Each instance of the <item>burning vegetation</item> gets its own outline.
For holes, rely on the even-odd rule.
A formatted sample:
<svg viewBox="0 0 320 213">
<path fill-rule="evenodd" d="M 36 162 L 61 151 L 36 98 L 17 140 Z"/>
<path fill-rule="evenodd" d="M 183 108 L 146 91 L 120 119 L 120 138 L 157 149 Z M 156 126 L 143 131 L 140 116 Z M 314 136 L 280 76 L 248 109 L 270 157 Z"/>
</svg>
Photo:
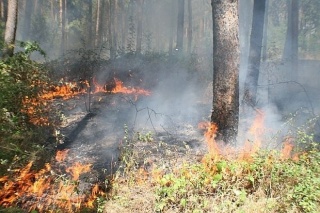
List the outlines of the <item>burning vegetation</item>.
<svg viewBox="0 0 320 213">
<path fill-rule="evenodd" d="M 44 168 L 39 171 L 33 171 L 32 169 L 33 162 L 28 163 L 28 165 L 21 169 L 17 169 L 12 177 L 5 176 L 0 179 L 1 186 L 0 199 L 0 205 L 5 207 L 18 206 L 29 211 L 35 210 L 40 212 L 55 211 L 74 212 L 84 207 L 93 208 L 95 204 L 94 203 L 99 196 L 104 196 L 106 192 L 103 192 L 98 184 L 94 184 L 89 188 L 81 188 L 80 176 L 85 173 L 90 172 L 91 168 L 91 164 L 83 165 L 77 162 L 76 164 L 66 168 L 63 164 L 65 158 L 69 150 L 57 151 L 56 160 L 55 164 L 46 164 Z M 64 167 L 64 171 L 60 170 Z"/>
</svg>

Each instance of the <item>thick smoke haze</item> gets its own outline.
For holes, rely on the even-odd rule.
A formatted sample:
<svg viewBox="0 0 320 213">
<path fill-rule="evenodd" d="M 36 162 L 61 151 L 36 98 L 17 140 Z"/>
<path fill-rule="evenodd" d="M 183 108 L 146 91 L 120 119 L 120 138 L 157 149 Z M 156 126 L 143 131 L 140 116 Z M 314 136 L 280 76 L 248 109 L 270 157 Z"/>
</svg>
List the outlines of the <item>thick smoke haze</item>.
<svg viewBox="0 0 320 213">
<path fill-rule="evenodd" d="M 158 70 L 152 69 L 152 59 L 138 57 L 131 67 L 125 66 L 127 58 L 122 62 L 121 57 L 126 54 L 133 54 L 137 51 L 139 16 L 141 11 L 142 34 L 141 43 L 142 54 L 151 56 L 156 60 L 161 61 L 162 56 L 172 54 L 172 60 L 181 60 L 177 56 L 180 50 L 176 51 L 177 35 L 178 1 L 145 1 L 141 9 L 138 4 L 133 1 L 124 1 L 118 0 L 114 16 L 106 10 L 101 9 L 101 13 L 97 14 L 98 8 L 109 7 L 109 0 L 98 6 L 98 1 L 85 2 L 67 1 L 65 11 L 66 26 L 64 31 L 65 35 L 65 46 L 60 46 L 62 33 L 60 23 L 61 8 L 58 1 L 22 1 L 19 5 L 17 40 L 24 41 L 37 41 L 47 54 L 47 60 L 61 60 L 61 68 L 59 72 L 68 74 L 72 73 L 71 79 L 82 78 L 94 73 L 98 81 L 103 83 L 114 73 L 120 70 L 138 75 L 142 78 L 140 84 L 135 86 L 147 87 L 152 92 L 151 96 L 143 98 L 135 104 L 133 113 L 137 114 L 135 125 L 142 127 L 146 120 L 157 129 L 179 123 L 190 123 L 195 126 L 198 121 L 209 119 L 212 97 L 203 95 L 212 82 L 212 14 L 210 0 L 192 0 L 192 26 L 189 22 L 189 8 L 186 1 L 183 34 L 183 47 L 185 55 L 192 55 L 196 65 L 191 67 L 177 66 L 168 67 L 176 63 L 164 61 L 162 67 L 157 65 Z M 266 54 L 261 66 L 257 92 L 258 96 L 257 108 L 265 113 L 266 120 L 264 125 L 268 128 L 278 129 L 292 113 L 300 112 L 295 118 L 301 123 L 319 114 L 319 96 L 317 92 L 319 88 L 318 73 L 319 64 L 316 60 L 316 54 L 311 42 L 315 35 L 309 28 L 315 21 L 307 18 L 303 31 L 311 39 L 305 39 L 299 43 L 299 61 L 293 72 L 289 62 L 283 59 L 284 44 L 291 38 L 286 35 L 288 21 L 287 6 L 283 1 L 270 0 L 267 9 L 267 20 L 265 28 L 265 36 L 262 49 Z M 252 17 L 253 1 L 239 0 L 239 34 L 241 55 L 240 72 L 240 134 L 245 135 L 249 127 L 242 127 L 247 119 L 254 120 L 255 115 L 241 114 L 241 103 L 243 96 L 243 88 L 248 66 L 248 59 Z M 108 65 L 102 64 L 112 57 L 112 45 L 116 45 L 117 62 Z M 192 38 L 191 50 L 188 50 L 188 39 L 190 35 L 189 26 L 191 26 Z M 300 10 L 307 14 L 306 6 L 303 2 Z M 35 54 L 31 57 L 43 60 L 43 58 Z M 111 40 L 110 34 L 114 34 Z M 148 67 L 143 65 L 149 63 Z"/>
</svg>

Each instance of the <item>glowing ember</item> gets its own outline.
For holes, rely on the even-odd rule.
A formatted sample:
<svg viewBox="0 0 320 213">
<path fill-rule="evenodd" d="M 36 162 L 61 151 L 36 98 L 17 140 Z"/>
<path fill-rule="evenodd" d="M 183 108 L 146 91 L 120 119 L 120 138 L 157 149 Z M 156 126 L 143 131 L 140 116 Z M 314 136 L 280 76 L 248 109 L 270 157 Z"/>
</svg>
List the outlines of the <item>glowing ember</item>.
<svg viewBox="0 0 320 213">
<path fill-rule="evenodd" d="M 65 150 L 57 151 L 56 158 L 55 158 L 57 162 L 61 162 L 64 161 L 67 156 L 67 155 L 69 151 L 68 149 Z"/>
</svg>

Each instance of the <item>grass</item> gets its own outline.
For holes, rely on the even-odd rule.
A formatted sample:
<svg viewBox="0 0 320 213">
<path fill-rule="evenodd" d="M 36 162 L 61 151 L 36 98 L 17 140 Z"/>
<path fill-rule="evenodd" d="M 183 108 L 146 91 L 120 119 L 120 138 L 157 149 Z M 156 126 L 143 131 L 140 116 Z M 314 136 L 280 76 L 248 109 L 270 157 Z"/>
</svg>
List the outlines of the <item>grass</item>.
<svg viewBox="0 0 320 213">
<path fill-rule="evenodd" d="M 150 159 L 139 148 L 139 140 L 130 145 L 130 155 L 126 155 L 131 169 L 117 176 L 113 183 L 113 197 L 105 204 L 105 212 L 225 212 L 320 212 L 320 153 L 316 142 L 312 147 L 300 152 L 293 158 L 274 150 L 260 151 L 244 158 L 205 155 L 200 161 L 190 161 L 192 152 L 186 150 L 185 156 L 176 156 L 181 160 L 173 164 L 160 160 L 150 165 Z M 161 152 L 172 149 L 171 145 L 161 146 Z M 160 143 L 154 140 L 148 143 L 158 147 Z M 147 165 L 140 162 L 148 162 Z M 168 157 L 163 155 L 162 159 Z"/>
</svg>

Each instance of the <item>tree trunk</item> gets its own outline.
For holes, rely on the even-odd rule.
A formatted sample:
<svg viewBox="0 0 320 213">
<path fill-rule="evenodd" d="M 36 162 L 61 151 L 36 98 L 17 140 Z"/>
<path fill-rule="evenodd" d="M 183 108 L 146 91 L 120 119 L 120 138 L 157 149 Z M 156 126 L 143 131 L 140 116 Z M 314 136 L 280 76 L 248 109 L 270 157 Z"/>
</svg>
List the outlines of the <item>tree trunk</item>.
<svg viewBox="0 0 320 213">
<path fill-rule="evenodd" d="M 239 32 L 238 17 L 238 1 L 236 0 L 229 1 L 211 0 L 213 21 L 213 60 L 214 64 L 213 81 L 213 108 L 211 117 L 211 121 L 217 125 L 219 131 L 217 137 L 218 140 L 222 140 L 226 143 L 235 143 L 238 131 L 239 103 L 239 62 L 240 58 L 239 49 L 239 40 L 238 36 Z"/>
<path fill-rule="evenodd" d="M 136 54 L 141 54 L 142 40 L 142 22 L 143 12 L 143 8 L 144 0 L 137 0 L 138 5 L 137 6 L 138 11 L 137 18 L 137 33 L 136 50 Z"/>
<path fill-rule="evenodd" d="M 111 38 L 112 36 L 111 42 L 110 53 L 111 59 L 115 59 L 116 58 L 117 50 L 117 41 L 116 24 L 116 13 L 117 7 L 116 9 L 117 1 L 115 0 L 110 0 L 110 14 L 111 32 Z"/>
<path fill-rule="evenodd" d="M 60 46 L 61 55 L 64 55 L 65 51 L 65 0 L 60 0 L 60 23 L 61 39 L 61 48 Z"/>
<path fill-rule="evenodd" d="M 269 19 L 268 15 L 269 7 L 269 0 L 266 0 L 265 11 L 264 24 L 263 35 L 263 39 L 262 43 L 263 41 L 262 48 L 263 48 L 262 53 L 262 62 L 266 62 L 267 58 L 267 39 L 268 29 Z"/>
<path fill-rule="evenodd" d="M 190 0 L 188 0 L 188 29 L 187 33 L 188 37 L 188 51 L 187 49 L 188 54 L 190 54 L 192 50 L 191 51 L 192 46 L 193 32 L 192 28 L 193 24 L 192 21 L 193 23 L 192 8 L 192 1 Z"/>
<path fill-rule="evenodd" d="M 183 49 L 183 45 L 184 27 L 184 10 L 185 0 L 178 0 L 178 14 L 177 31 L 177 41 L 176 48 L 178 51 L 178 52 L 182 53 Z"/>
<path fill-rule="evenodd" d="M 93 5 L 91 0 L 87 0 L 88 10 L 87 18 L 86 22 L 87 26 L 87 41 L 88 47 L 89 49 L 93 48 L 93 33 L 92 24 L 93 10 L 92 12 L 93 8 Z"/>
<path fill-rule="evenodd" d="M 7 1 L 5 0 L 0 0 L 0 17 L 1 21 L 5 23 L 7 18 Z"/>
<path fill-rule="evenodd" d="M 98 0 L 97 3 L 96 16 L 96 20 L 95 35 L 95 47 L 97 47 L 100 43 L 99 39 L 99 35 L 101 32 L 101 26 L 100 28 L 101 24 L 101 0 Z"/>
<path fill-rule="evenodd" d="M 171 3 L 170 16 L 172 17 L 170 18 L 171 20 L 169 24 L 170 28 L 169 31 L 170 29 L 169 45 L 169 55 L 171 56 L 173 52 L 173 48 L 174 36 L 174 20 L 176 20 L 175 17 L 176 4 L 175 3 L 177 2 L 173 1 Z"/>
<path fill-rule="evenodd" d="M 247 106 L 255 108 L 256 104 L 256 97 L 260 66 L 263 35 L 263 30 L 264 28 L 262 23 L 264 23 L 265 13 L 266 0 L 254 0 L 253 13 L 251 33 L 250 40 L 250 45 L 249 56 L 248 67 L 245 82 L 243 101 L 243 103 Z"/>
<path fill-rule="evenodd" d="M 14 48 L 16 33 L 17 24 L 18 8 L 18 1 L 16 0 L 9 0 L 8 3 L 8 10 L 6 26 L 5 32 L 5 36 L 4 40 L 5 46 L 3 52 L 3 57 L 12 57 L 14 53 Z"/>
<path fill-rule="evenodd" d="M 299 0 L 290 0 L 288 3 L 288 21 L 286 37 L 285 45 L 283 55 L 283 59 L 284 61 L 288 61 L 290 65 L 288 69 L 293 71 L 293 75 L 294 77 L 297 73 L 298 59 L 298 45 L 299 25 Z M 292 79 L 290 80 L 294 80 L 296 79 Z"/>
</svg>

